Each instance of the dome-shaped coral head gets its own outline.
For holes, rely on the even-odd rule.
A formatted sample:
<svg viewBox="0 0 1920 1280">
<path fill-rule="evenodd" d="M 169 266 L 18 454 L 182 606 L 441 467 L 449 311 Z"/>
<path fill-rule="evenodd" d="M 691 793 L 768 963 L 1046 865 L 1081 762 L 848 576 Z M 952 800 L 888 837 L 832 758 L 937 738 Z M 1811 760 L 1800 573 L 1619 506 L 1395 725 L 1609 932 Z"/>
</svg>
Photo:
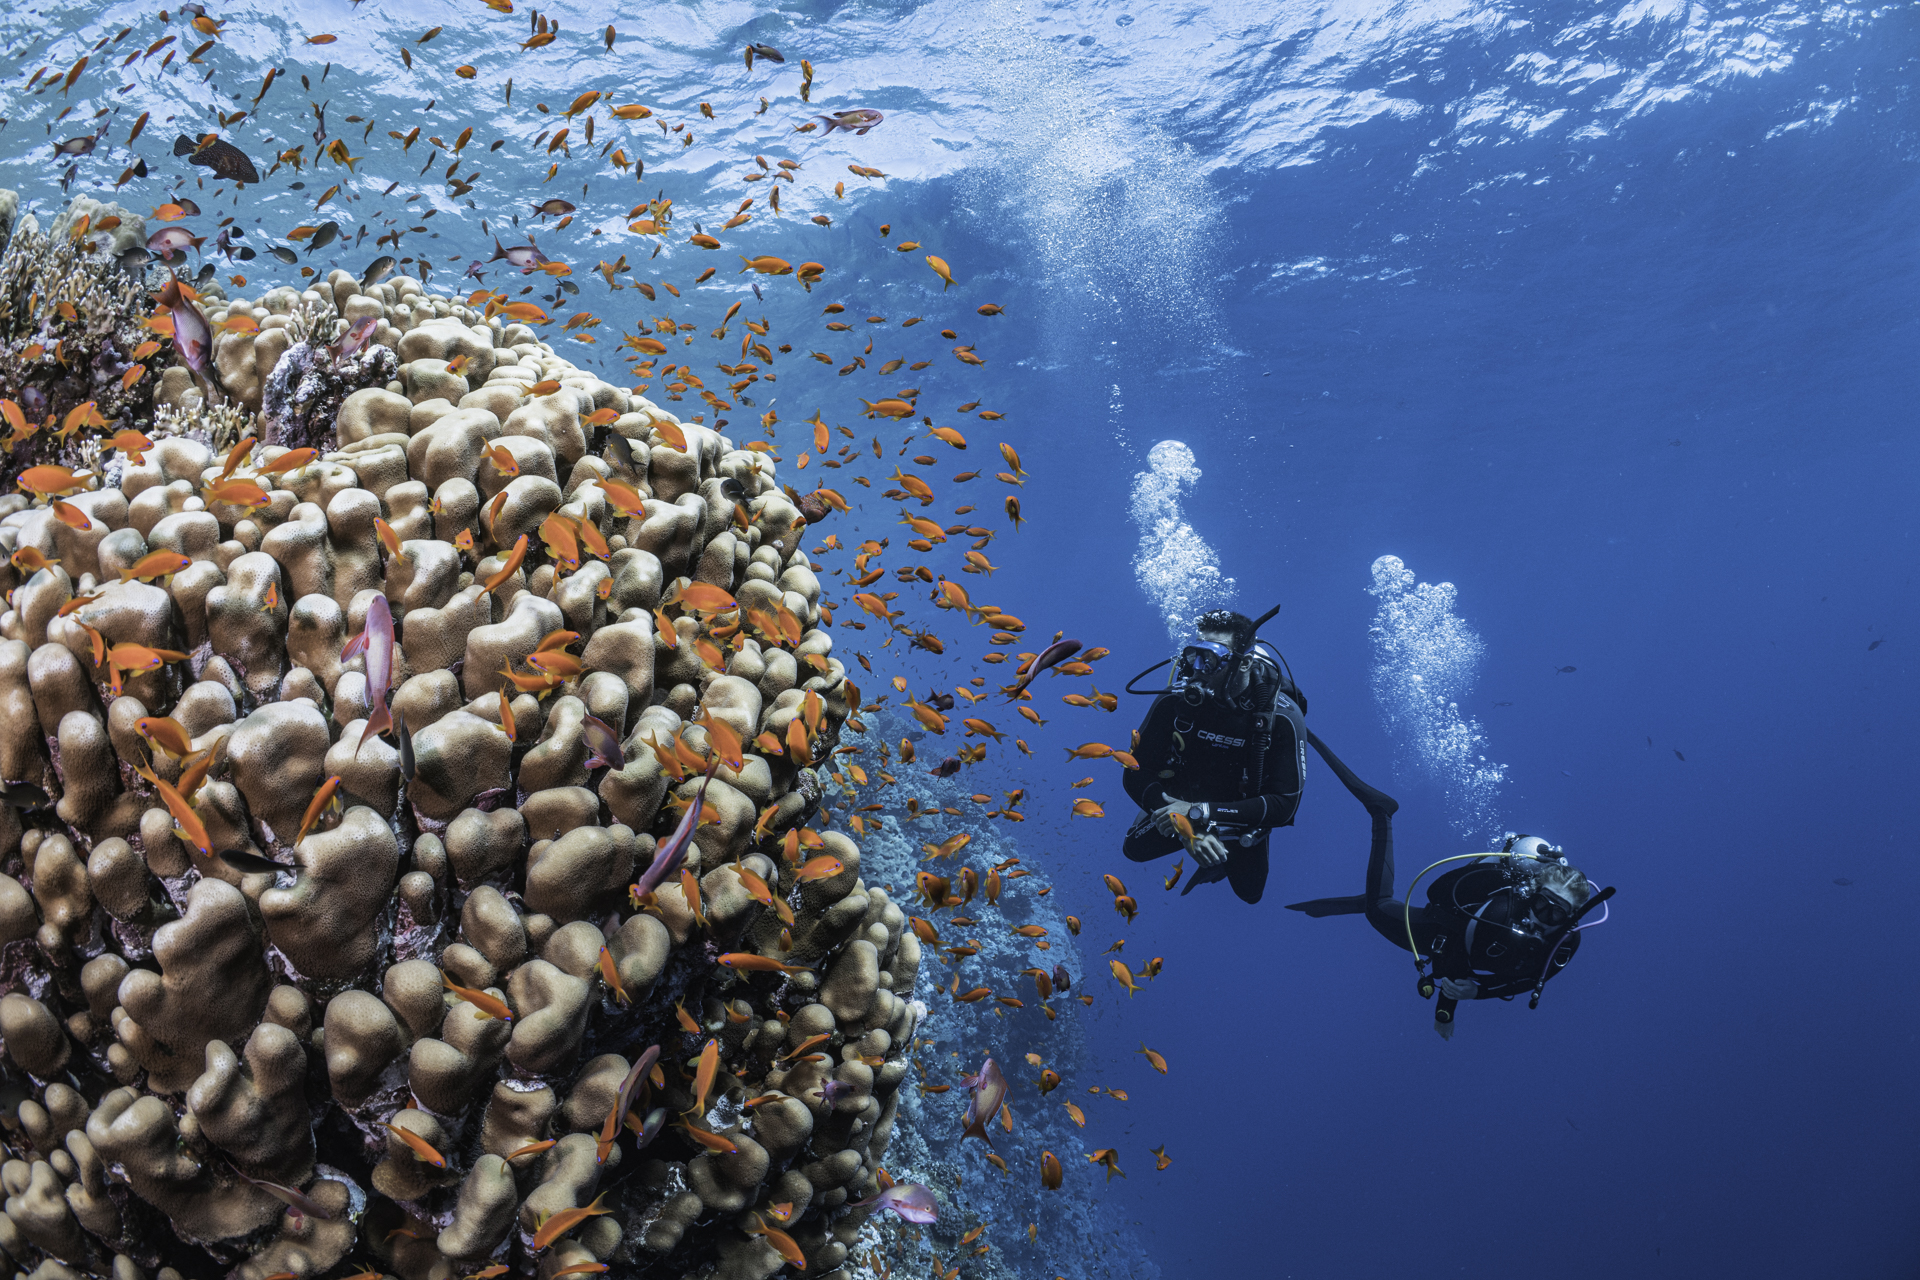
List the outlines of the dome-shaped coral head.
<svg viewBox="0 0 1920 1280">
<path fill-rule="evenodd" d="M 874 1197 L 855 1203 L 852 1207 L 875 1206 L 879 1209 L 890 1210 L 906 1221 L 918 1224 L 931 1224 L 937 1220 L 937 1207 L 930 1189 L 920 1183 L 900 1183 L 885 1188 Z"/>
</svg>

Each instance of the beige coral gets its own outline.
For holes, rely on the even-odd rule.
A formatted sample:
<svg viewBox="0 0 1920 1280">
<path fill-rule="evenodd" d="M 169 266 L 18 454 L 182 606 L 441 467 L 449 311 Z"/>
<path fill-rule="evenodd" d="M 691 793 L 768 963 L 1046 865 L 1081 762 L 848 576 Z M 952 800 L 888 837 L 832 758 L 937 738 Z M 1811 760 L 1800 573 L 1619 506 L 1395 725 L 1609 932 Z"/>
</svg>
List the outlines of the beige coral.
<svg viewBox="0 0 1920 1280">
<path fill-rule="evenodd" d="M 201 498 L 227 447 L 166 438 L 113 489 L 75 498 L 100 526 L 85 537 L 24 505 L 0 512 L 0 537 L 64 561 L 20 585 L 0 622 L 0 776 L 46 787 L 55 807 L 23 824 L 0 810 L 0 842 L 19 875 L 0 877 L 0 944 L 30 944 L 47 982 L 0 998 L 7 1059 L 34 1082 L 35 1147 L 59 1158 L 6 1165 L 6 1240 L 67 1267 L 105 1268 L 129 1242 L 116 1183 L 249 1278 L 329 1268 L 356 1247 L 409 1280 L 465 1274 L 487 1258 L 524 1257 L 544 1216 L 593 1203 L 607 1165 L 639 1160 L 602 1207 L 540 1260 L 674 1259 L 677 1250 L 718 1251 L 728 1275 L 769 1274 L 769 1246 L 739 1234 L 732 1216 L 779 1199 L 796 1204 L 793 1233 L 821 1271 L 845 1255 L 825 1218 L 880 1160 L 911 1022 L 900 1000 L 919 958 L 899 908 L 860 880 L 858 847 L 838 831 L 822 837 L 845 870 L 803 886 L 780 848 L 812 816 L 825 778 L 750 744 L 807 714 L 818 759 L 836 743 L 853 694 L 824 630 L 820 582 L 797 541 L 802 522 L 763 458 L 692 422 L 682 452 L 651 427 L 666 411 L 572 367 L 520 326 L 501 326 L 402 277 L 365 289 L 340 271 L 308 288 L 214 306 L 214 319 L 246 310 L 261 332 L 222 335 L 215 362 L 240 401 L 256 404 L 274 361 L 313 316 L 379 317 L 376 341 L 396 348 L 398 379 L 343 398 L 331 452 L 277 476 L 251 470 L 283 452 L 269 445 L 242 470 L 271 491 L 252 513 Z M 682 876 L 635 905 L 628 890 L 697 790 L 687 762 L 711 750 L 710 723 L 750 745 L 744 762 L 718 769 Z M 708 670 L 693 645 L 701 622 L 673 601 L 695 579 L 798 624 L 797 638 L 733 637 L 723 671 Z M 147 774 L 184 786 L 189 763 L 155 749 L 137 726 L 170 715 L 213 763 L 190 801 L 208 848 L 163 804 Z M 733 1153 L 710 1152 L 670 1126 L 641 1149 L 632 1131 L 656 1108 L 674 1117 L 693 1108 L 689 1071 L 710 1036 L 724 1069 L 695 1124 L 731 1138 Z M 554 512 L 595 525 L 612 553 L 569 572 L 543 550 L 539 527 Z M 89 633 L 192 655 L 108 689 Z M 599 1135 L 632 1063 L 648 1044 L 663 1050 L 658 1080 L 640 1082 L 603 1163 Z M 343 654 L 385 599 L 396 626 L 386 689 L 365 654 Z M 119 570 L 162 548 L 192 562 L 168 582 L 118 583 Z M 725 970 L 709 957 L 734 948 L 811 968 L 790 977 Z M 577 665 L 544 689 L 529 658 L 558 630 Z M 588 716 L 610 725 L 626 757 L 619 770 L 589 764 Z M 597 482 L 618 468 L 645 503 L 632 519 L 611 508 Z M 834 1039 L 822 1063 L 783 1060 L 814 1026 Z M 770 883 L 794 922 L 752 896 L 737 867 Z M 55 1077 L 71 1069 L 100 1078 L 96 1108 Z M 525 534 L 525 563 L 490 591 L 483 582 Z M 387 1126 L 401 1125 L 445 1156 L 445 1169 L 424 1160 Z M 607 429 L 630 441 L 631 467 L 594 448 Z M 384 701 L 410 740 L 366 731 Z M 364 1187 L 336 1169 L 329 1150 L 373 1171 Z M 674 1005 L 701 1013 L 701 1034 L 683 1032 Z M 681 613 L 670 638 L 655 634 L 660 609 Z M 322 783 L 337 787 L 339 804 L 309 809 Z M 847 1086 L 833 1105 L 817 1102 L 827 1078 Z"/>
</svg>

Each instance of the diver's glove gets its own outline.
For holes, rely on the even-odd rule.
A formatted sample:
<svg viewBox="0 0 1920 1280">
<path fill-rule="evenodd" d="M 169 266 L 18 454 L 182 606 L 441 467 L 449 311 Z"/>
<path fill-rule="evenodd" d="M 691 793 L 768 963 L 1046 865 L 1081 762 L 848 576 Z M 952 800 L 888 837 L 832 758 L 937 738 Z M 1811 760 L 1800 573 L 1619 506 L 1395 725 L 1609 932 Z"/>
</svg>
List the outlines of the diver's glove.
<svg viewBox="0 0 1920 1280">
<path fill-rule="evenodd" d="M 1172 801 L 1154 812 L 1154 829 L 1164 836 L 1172 837 L 1179 834 L 1172 820 L 1174 814 L 1187 818 L 1196 832 L 1204 830 L 1210 819 L 1210 806 L 1205 803 L 1191 803 L 1179 800 Z"/>
<path fill-rule="evenodd" d="M 1439 988 L 1444 995 L 1456 1001 L 1472 1000 L 1478 997 L 1478 987 L 1476 982 L 1468 979 L 1441 978 L 1438 983 Z"/>
<path fill-rule="evenodd" d="M 1191 850 L 1200 864 L 1210 867 L 1223 864 L 1229 855 L 1225 845 L 1215 836 L 1205 833 L 1199 833 L 1191 844 Z"/>
</svg>

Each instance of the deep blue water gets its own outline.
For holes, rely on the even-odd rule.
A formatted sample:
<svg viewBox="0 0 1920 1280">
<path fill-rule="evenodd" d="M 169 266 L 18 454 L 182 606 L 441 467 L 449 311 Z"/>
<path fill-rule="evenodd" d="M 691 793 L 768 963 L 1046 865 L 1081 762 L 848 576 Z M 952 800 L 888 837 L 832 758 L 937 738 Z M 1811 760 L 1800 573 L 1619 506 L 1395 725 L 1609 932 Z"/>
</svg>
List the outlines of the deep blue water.
<svg viewBox="0 0 1920 1280">
<path fill-rule="evenodd" d="M 1407 959 L 1355 919 L 1306 920 L 1281 903 L 1360 890 L 1366 816 L 1314 760 L 1298 828 L 1277 834 L 1268 897 L 1250 908 L 1215 886 L 1179 899 L 1117 854 L 1128 807 L 1112 765 L 1062 764 L 1062 746 L 1123 738 L 1145 701 L 1111 715 L 1059 706 L 1025 757 L 1000 749 L 974 775 L 983 789 L 1030 788 L 1032 820 L 1008 834 L 1086 924 L 1085 963 L 1123 934 L 1126 959 L 1165 956 L 1165 973 L 1131 1001 L 1101 973 L 1085 1021 L 1091 1062 L 1066 1088 L 1090 1112 L 1085 1147 L 1117 1146 L 1127 1177 L 1109 1184 L 1070 1151 L 1067 1190 L 1126 1223 L 1165 1276 L 1910 1276 L 1920 1269 L 1913 964 L 1915 736 L 1916 222 L 1915 10 L 1797 4 L 1213 5 L 681 5 L 631 17 L 556 6 L 572 47 L 508 56 L 527 11 L 372 4 L 232 7 L 213 82 L 249 98 L 268 64 L 314 71 L 300 35 L 338 31 L 329 113 L 377 118 L 355 219 L 425 159 L 383 139 L 438 97 L 430 132 L 472 122 L 515 143 L 484 159 L 472 209 L 437 189 L 439 257 L 486 254 L 478 222 L 547 195 L 530 102 L 603 86 L 715 133 L 680 155 L 651 142 L 646 182 L 597 176 L 573 235 L 548 238 L 611 329 L 641 314 L 634 294 L 606 295 L 583 233 L 660 188 L 711 222 L 740 198 L 741 156 L 789 145 L 838 225 L 810 241 L 792 224 L 767 243 L 829 260 L 836 289 L 767 291 L 776 326 L 814 325 L 822 301 L 957 322 L 990 363 L 961 370 L 923 327 L 929 405 L 983 399 L 1007 419 L 969 426 L 969 468 L 1002 437 L 1022 451 L 1026 527 L 1000 535 L 976 598 L 1114 650 L 1093 679 L 1107 691 L 1168 652 L 1164 582 L 1143 592 L 1132 494 L 1155 443 L 1182 441 L 1202 474 L 1178 495 L 1188 539 L 1171 582 L 1214 565 L 1245 613 L 1285 605 L 1269 629 L 1312 701 L 1311 725 L 1365 777 L 1397 796 L 1400 876 L 1513 828 L 1548 835 L 1619 898 L 1540 1006 L 1468 1006 L 1450 1044 L 1434 1036 Z M 1403 707 L 1377 700 L 1370 565 L 1391 553 L 1424 583 L 1454 583 L 1453 612 L 1484 648 L 1451 668 L 1500 780 L 1466 803 L 1458 771 L 1407 736 Z M 770 118 L 747 116 L 770 81 L 739 66 L 745 39 L 767 40 L 820 68 L 816 101 L 888 112 L 867 140 L 792 143 L 794 63 Z M 1 28 L 23 76 L 129 24 L 158 39 L 150 9 L 16 8 Z M 13 97 L 0 178 L 53 211 L 42 125 L 60 107 Z M 156 112 L 142 152 L 164 155 L 163 113 L 211 100 L 195 74 L 92 83 L 100 104 Z M 815 406 L 859 429 L 852 396 L 899 383 L 821 371 L 781 387 L 788 428 Z M 332 177 L 281 173 L 249 195 L 249 212 L 284 234 Z M 877 248 L 882 220 L 948 258 L 963 283 L 943 300 L 918 258 Z M 886 661 L 921 684 L 973 674 L 951 617 L 920 611 L 949 641 L 949 660 Z M 312 129 L 306 96 L 284 79 L 250 128 L 289 137 Z M 1102 872 L 1120 873 L 1144 905 L 1130 929 L 1106 906 Z M 897 540 L 894 508 L 868 496 L 853 527 Z M 128 159 L 118 146 L 83 168 L 73 190 L 108 184 Z M 1056 1239 L 1047 1274 L 1077 1270 L 1092 1245 Z M 392 50 L 444 23 L 409 79 Z M 703 261 L 680 245 L 656 264 L 683 285 Z M 1105 820 L 1066 819 L 1069 795 L 1104 800 Z M 157 176 L 122 197 L 144 209 L 169 189 Z M 703 316 L 741 292 L 724 267 Z M 850 160 L 885 169 L 884 187 L 841 173 Z M 1171 1061 L 1163 1080 L 1134 1052 L 1144 1041 Z M 455 58 L 484 65 L 471 85 L 447 74 Z M 818 187 L 843 177 L 861 187 L 836 203 Z"/>
</svg>

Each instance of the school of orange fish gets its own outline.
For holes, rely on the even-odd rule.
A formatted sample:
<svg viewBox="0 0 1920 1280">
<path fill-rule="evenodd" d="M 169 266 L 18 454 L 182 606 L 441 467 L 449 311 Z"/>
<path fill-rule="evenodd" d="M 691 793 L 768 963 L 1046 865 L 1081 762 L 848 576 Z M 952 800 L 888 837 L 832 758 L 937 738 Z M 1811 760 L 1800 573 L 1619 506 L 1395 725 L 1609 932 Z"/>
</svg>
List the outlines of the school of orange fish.
<svg viewBox="0 0 1920 1280">
<path fill-rule="evenodd" d="M 1015 445 L 998 439 L 988 446 L 1004 468 L 989 475 L 968 460 L 985 443 L 950 425 L 937 424 L 917 386 L 860 397 L 860 418 L 906 431 L 896 439 L 830 422 L 820 409 L 800 423 L 798 439 L 771 407 L 757 417 L 763 438 L 743 446 L 782 459 L 776 450 L 792 449 L 794 469 L 820 468 L 845 474 L 834 483 L 859 485 L 898 506 L 897 523 L 909 533 L 895 550 L 890 533 L 826 534 L 811 551 L 816 557 L 850 556 L 851 564 L 832 568 L 865 618 L 840 618 L 843 629 L 884 632 L 884 639 L 856 656 L 868 673 L 900 640 L 907 655 L 947 656 L 961 643 L 934 633 L 933 621 L 943 614 L 955 625 L 987 628 L 975 671 L 1012 666 L 1013 679 L 997 688 L 1002 703 L 1037 729 L 1049 722 L 1036 710 L 1034 680 L 1044 673 L 1073 680 L 1091 677 L 1107 649 L 1083 646 L 1058 631 L 1036 652 L 1018 651 L 1028 624 L 990 604 L 976 603 L 966 586 L 948 572 L 986 580 L 996 568 L 985 553 L 1001 532 L 982 521 L 980 507 L 997 508 L 1012 531 L 1023 523 L 1019 493 L 967 501 L 976 482 L 1022 490 L 1028 476 Z M 801 159 L 744 156 L 740 181 L 750 193 L 735 206 L 706 214 L 720 234 L 708 233 L 698 221 L 690 234 L 679 234 L 693 218 L 662 192 L 628 210 L 623 231 L 594 225 L 581 248 L 592 255 L 591 240 L 604 237 L 610 246 L 594 268 L 613 296 L 628 289 L 654 305 L 665 292 L 680 310 L 642 318 L 619 340 L 636 393 L 657 389 L 673 402 L 691 395 L 704 402 L 718 427 L 758 383 L 777 384 L 779 358 L 790 356 L 836 368 L 842 377 L 866 370 L 869 356 L 883 378 L 905 369 L 917 374 L 934 366 L 937 352 L 879 357 L 874 352 L 889 324 L 883 315 L 855 316 L 841 302 L 824 303 L 819 334 L 779 334 L 768 320 L 741 316 L 746 297 L 736 297 L 708 330 L 690 317 L 703 298 L 696 288 L 716 279 L 717 266 L 689 272 L 676 284 L 661 273 L 645 280 L 646 266 L 673 244 L 668 261 L 678 268 L 686 259 L 678 244 L 699 252 L 734 251 L 757 296 L 785 276 L 809 293 L 832 280 L 827 264 L 753 252 L 750 239 L 771 218 L 782 218 L 782 183 L 794 216 L 830 227 L 832 202 L 846 198 L 845 180 L 808 187 Z M 914 769 L 944 778 L 985 762 L 991 749 L 1007 745 L 1031 758 L 1029 743 L 983 717 L 954 711 L 960 699 L 973 711 L 995 693 L 986 674 L 966 675 L 947 693 L 914 694 L 905 676 L 880 674 L 894 689 L 859 708 L 866 716 L 881 712 L 896 693 L 901 707 L 927 736 L 890 743 L 868 735 L 865 746 L 844 746 L 835 777 L 844 787 L 838 810 L 850 829 L 862 834 L 889 809 L 901 824 L 957 818 L 1024 823 L 1026 788 L 971 794 L 976 813 L 925 805 L 913 792 Z M 417 174 L 429 174 L 443 154 L 450 160 L 438 180 L 444 194 L 458 199 L 474 189 L 481 171 L 465 157 L 476 138 L 474 126 L 434 125 L 428 117 L 382 131 L 391 149 L 375 137 L 381 122 L 349 114 L 343 123 L 361 126 L 362 155 L 354 155 L 346 138 L 328 135 L 325 103 L 313 102 L 315 153 L 303 144 L 275 151 L 263 177 L 245 156 L 250 109 L 220 114 L 221 133 L 208 133 L 175 152 L 213 170 L 213 198 L 231 190 L 237 208 L 252 181 L 344 168 L 349 172 L 311 202 L 314 216 L 335 200 L 357 202 L 379 184 L 357 170 L 400 163 L 424 132 L 432 152 Z M 556 113 L 543 103 L 534 108 L 559 126 L 541 131 L 532 145 L 552 157 L 543 182 L 605 163 L 615 179 L 630 173 L 644 181 L 646 145 L 682 150 L 694 144 L 695 119 L 669 123 L 666 110 L 637 102 L 615 103 L 616 93 L 588 89 Z M 953 970 L 945 989 L 951 1001 L 1001 1012 L 1026 1005 L 1019 995 L 969 983 L 963 973 L 978 944 L 955 938 L 974 923 L 961 913 L 976 897 L 991 905 L 1031 872 L 1012 857 L 985 871 L 962 865 L 952 877 L 922 869 L 914 886 L 926 915 L 909 919 L 913 932 Z M 696 583 L 679 593 L 678 609 L 701 623 L 693 645 L 709 668 L 723 669 L 729 640 L 744 633 L 796 642 L 799 623 L 789 614 L 744 609 L 719 588 Z M 519 60 L 543 48 L 565 49 L 559 24 L 534 11 L 524 40 L 511 32 L 512 0 L 483 0 L 500 16 L 501 30 L 494 58 L 452 68 L 459 79 L 498 82 L 504 104 L 513 105 L 513 75 L 538 76 L 557 70 L 551 61 L 528 66 Z M 540 276 L 554 291 L 542 299 L 558 310 L 566 298 L 578 294 L 573 267 L 556 254 L 555 239 L 574 225 L 578 206 L 555 196 L 532 205 L 533 216 L 551 222 L 547 247 L 499 245 L 494 259 L 521 277 Z M 193 5 L 157 17 L 163 28 L 182 21 L 191 35 L 171 31 L 135 48 L 118 62 L 119 70 L 130 74 L 136 63 L 162 73 L 184 52 L 183 66 L 203 66 L 228 33 L 228 24 Z M 183 837 L 210 853 L 205 830 L 194 812 L 193 793 L 219 761 L 190 757 L 184 734 L 169 720 L 141 721 L 140 733 L 158 747 L 186 760 L 179 784 L 146 775 L 176 819 Z M 157 298 L 150 324 L 155 336 L 133 354 L 141 361 L 183 363 L 204 370 L 207 352 L 182 349 L 196 325 L 205 330 L 192 285 L 176 278 Z M 104 446 L 137 461 L 154 443 L 134 425 L 105 422 L 91 403 L 74 410 L 60 422 L 32 423 L 14 400 L 0 400 L 10 432 L 8 447 L 45 428 L 70 436 L 84 428 L 104 433 Z M 252 446 L 247 442 L 229 452 L 223 473 L 202 490 L 205 501 L 250 508 L 268 501 L 260 481 L 312 462 L 313 449 L 281 455 L 249 476 L 239 474 Z M 1010 1086 L 999 1066 L 990 1060 L 957 1083 L 972 1093 L 964 1133 L 989 1143 L 984 1157 L 1004 1173 L 1011 1171 L 989 1142 L 988 1124 L 996 1119 L 1011 1132 Z M 149 247 L 176 264 L 216 236 L 231 265 L 240 236 L 230 234 L 235 217 L 221 217 L 215 230 L 198 236 L 170 225 L 201 214 L 197 203 L 175 195 L 154 208 L 153 219 L 169 226 L 151 238 Z M 19 476 L 20 490 L 51 506 L 59 519 L 84 530 L 90 517 L 62 499 L 97 483 L 93 473 L 40 465 Z M 717 758 L 736 768 L 744 751 L 811 759 L 807 717 L 795 718 L 783 740 L 767 733 L 743 744 L 719 721 L 703 722 Z M 539 531 L 545 554 L 560 570 L 578 569 L 586 559 L 607 557 L 607 547 L 591 524 L 555 514 Z M 566 651 L 574 633 L 560 632 L 528 660 L 532 671 L 506 673 L 520 690 L 543 696 L 579 672 L 579 660 Z M 130 27 L 106 39 L 64 69 L 41 66 L 27 81 L 26 91 L 72 93 L 93 67 L 96 77 L 107 75 L 113 50 L 134 33 Z M 111 646 L 94 633 L 95 661 L 117 694 L 122 676 L 185 660 L 186 654 L 125 644 Z M 545 307 L 524 299 L 536 286 L 486 288 L 471 293 L 467 305 L 548 331 L 557 322 Z M 418 194 L 359 218 L 357 246 L 377 220 L 385 226 L 374 246 L 399 252 L 408 236 L 427 232 L 426 218 L 407 209 L 422 196 Z M 960 324 L 914 315 L 893 327 L 903 332 L 924 323 L 935 327 L 962 372 L 986 365 L 975 340 L 961 341 Z M 1066 995 L 1074 979 L 1063 967 L 1038 963 L 1024 971 L 1048 1020 L 1058 1017 L 1053 998 Z M 845 494 L 824 484 L 808 495 L 789 490 L 814 525 L 838 512 L 860 525 Z M 881 122 L 881 113 L 861 108 L 797 124 L 790 137 L 813 132 L 820 123 L 861 136 Z M 711 760 L 679 741 L 649 744 L 676 777 L 699 776 Z M 890 243 L 896 255 L 916 254 L 947 291 L 962 284 L 948 263 L 911 238 Z M 1137 972 L 1116 955 L 1107 962 L 1114 981 L 1131 997 L 1161 971 L 1162 959 L 1153 957 Z M 335 222 L 294 225 L 283 237 L 312 251 L 347 235 Z M 159 550 L 125 572 L 123 578 L 160 579 L 186 566 L 186 558 Z M 604 318 L 583 308 L 557 325 L 571 341 L 592 347 Z M 1066 751 L 1068 760 L 1110 760 L 1127 769 L 1138 767 L 1128 751 L 1090 740 Z M 85 156 L 105 141 L 113 108 L 102 108 L 96 132 L 55 144 L 60 156 Z M 296 78 L 310 90 L 333 70 L 330 63 L 314 74 L 270 68 L 249 105 L 255 109 L 282 78 Z M 1067 708 L 1112 713 L 1116 697 L 1091 685 L 1059 696 Z M 543 1247 L 600 1210 L 587 1206 L 554 1216 L 542 1225 L 536 1243 Z M 115 188 L 147 176 L 146 163 L 130 150 L 150 122 L 145 112 L 131 124 L 124 139 L 129 161 Z M 816 70 L 812 60 L 802 60 L 798 84 L 768 82 L 765 92 L 812 102 Z M 505 581 L 535 550 L 523 534 L 512 548 L 494 548 L 497 580 Z M 431 43 L 443 30 L 435 26 L 395 52 L 407 72 L 432 56 Z M 932 1218 L 903 1191 L 881 1202 L 896 1211 L 902 1232 Z M 716 386 L 710 388 L 689 361 L 690 349 L 703 339 L 716 348 Z M 1141 907 L 1120 878 L 1105 876 L 1115 910 L 1129 925 Z M 956 859 L 972 837 L 960 834 L 922 845 L 929 863 Z M 795 830 L 786 834 L 781 853 L 796 863 L 821 844 L 816 832 Z M 1066 1171 L 1060 1158 L 1049 1150 L 1040 1156 L 1037 1177 L 1048 1190 L 1062 1187 Z M 1065 1083 L 1039 1053 L 1028 1053 L 1027 1064 L 1039 1070 L 1035 1088 L 1043 1098 Z M 453 987 L 454 994 L 490 1016 L 510 1017 L 512 1012 L 487 993 Z M 616 480 L 603 485 L 611 504 L 628 515 L 639 509 L 639 496 Z M 302 835 L 337 801 L 332 777 L 308 807 Z M 954 751 L 936 760 L 921 760 L 921 747 L 957 728 L 962 731 Z M 1004 415 L 976 397 L 953 410 L 985 424 L 1000 423 Z M 768 45 L 747 47 L 745 66 L 784 66 L 785 56 Z M 1117 1149 L 1101 1148 L 1081 1154 L 1110 1178 L 1121 1170 Z M 28 547 L 14 555 L 14 565 L 28 575 L 50 566 L 41 553 Z M 841 868 L 829 855 L 801 866 L 800 879 L 829 877 Z M 443 1166 L 439 1152 L 404 1128 L 394 1130 L 425 1161 Z M 767 1238 L 799 1266 L 805 1263 L 775 1223 L 766 1223 Z M 1044 926 L 1026 925 L 1012 930 L 1043 953 L 1050 947 Z M 1105 816 L 1097 800 L 1072 799 L 1068 818 Z M 870 334 L 862 348 L 835 353 L 810 348 L 847 342 L 862 327 Z M 567 38 L 602 41 L 612 50 L 623 37 L 611 26 L 601 33 L 566 33 Z M 941 490 L 963 497 L 946 518 L 934 518 Z M 885 178 L 880 170 L 854 162 L 846 170 L 867 183 Z M 987 301 L 972 308 L 979 325 L 1002 313 L 1002 305 Z M 513 474 L 516 462 L 504 448 L 488 452 L 503 474 Z M 308 48 L 333 45 L 345 36 L 316 32 L 303 38 Z M 928 1067 L 920 1063 L 922 1094 L 945 1093 L 954 1084 L 927 1082 Z M 1140 1052 L 1161 1075 L 1169 1070 L 1164 1056 L 1142 1044 Z M 961 1241 L 969 1253 L 986 1251 L 979 1227 Z M 461 548 L 473 568 L 489 553 L 469 541 Z M 1086 1126 L 1086 1115 L 1074 1102 L 1061 1102 L 1077 1126 Z M 653 423 L 671 446 L 678 432 L 669 421 Z M 959 1275 L 959 1256 L 938 1266 L 945 1278 Z M 1125 1091 L 1094 1086 L 1089 1092 L 1125 1101 Z M 1159 1170 L 1171 1164 L 1164 1147 L 1150 1149 Z M 554 1274 L 605 1270 L 605 1264 L 580 1264 Z M 713 106 L 702 101 L 699 118 L 719 123 Z M 501 693 L 503 726 L 512 734 L 511 710 Z M 76 236 L 112 229 L 104 223 L 76 228 Z M 889 1274 L 885 1258 L 867 1258 L 878 1274 Z M 661 635 L 674 637 L 672 621 L 661 613 Z M 394 731 L 376 716 L 367 733 Z M 1170 891 L 1182 876 L 1178 865 L 1163 884 Z M 891 471 L 871 478 L 862 467 L 891 466 Z M 729 335 L 736 319 L 743 330 L 735 349 Z M 467 273 L 484 282 L 483 264 L 475 262 Z M 504 1265 L 476 1273 L 476 1278 L 504 1274 Z M 1077 936 L 1083 923 L 1069 914 L 1066 925 Z M 298 259 L 290 249 L 274 255 L 289 264 Z M 138 366 L 126 375 L 131 383 L 148 372 Z M 403 184 L 397 180 L 378 195 L 388 198 Z M 396 264 L 387 256 L 375 268 L 390 272 Z M 1076 998 L 1091 1006 L 1095 998 L 1083 989 Z M 1077 790 L 1095 782 L 1085 776 L 1071 784 Z M 770 97 L 760 97 L 759 114 L 771 109 Z M 88 601 L 82 597 L 61 611 L 68 614 Z M 237 316 L 228 326 L 250 326 L 252 320 Z M 371 1280 L 382 1273 L 367 1271 L 350 1280 Z M 721 957 L 749 964 L 761 956 Z M 584 200 L 591 184 L 591 173 L 580 185 Z M 935 613 L 918 617 L 922 599 Z M 960 469 L 945 477 L 934 474 L 956 464 Z M 503 138 L 485 149 L 496 153 L 507 142 Z M 623 1107 L 607 1117 L 617 1128 Z M 299 274 L 311 278 L 316 268 L 302 265 Z M 596 156 L 591 149 L 600 134 L 606 135 Z M 230 282 L 245 286 L 246 276 L 234 273 Z M 424 257 L 418 261 L 423 275 L 432 269 Z M 897 557 L 890 566 L 881 562 L 890 550 Z M 894 590 L 877 590 L 890 575 Z M 907 792 L 897 805 L 888 792 Z M 651 1062 L 642 1062 L 628 1089 Z M 871 751 L 865 766 L 856 757 Z M 209 178 L 195 183 L 204 193 Z"/>
</svg>

